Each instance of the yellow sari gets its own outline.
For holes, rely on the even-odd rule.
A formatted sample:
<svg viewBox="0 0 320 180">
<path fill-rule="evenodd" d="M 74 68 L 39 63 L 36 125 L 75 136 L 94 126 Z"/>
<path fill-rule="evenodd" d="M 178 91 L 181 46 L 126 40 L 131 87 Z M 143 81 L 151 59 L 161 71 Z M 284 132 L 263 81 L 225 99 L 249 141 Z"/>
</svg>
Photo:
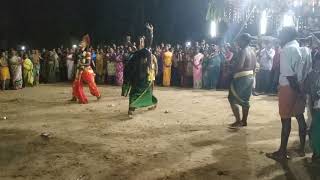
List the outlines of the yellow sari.
<svg viewBox="0 0 320 180">
<path fill-rule="evenodd" d="M 29 59 L 25 59 L 23 63 L 23 67 L 24 69 L 23 74 L 23 78 L 26 84 L 27 85 L 32 86 L 33 84 L 34 79 L 33 74 L 33 64 L 31 60 Z"/>
<path fill-rule="evenodd" d="M 7 61 L 3 57 L 1 58 L 0 59 L 0 80 L 3 81 L 10 80 L 10 73 Z"/>
<path fill-rule="evenodd" d="M 171 80 L 171 68 L 173 60 L 173 54 L 169 51 L 168 51 L 164 53 L 163 58 L 163 86 L 167 86 L 166 87 L 170 86 Z"/>
</svg>

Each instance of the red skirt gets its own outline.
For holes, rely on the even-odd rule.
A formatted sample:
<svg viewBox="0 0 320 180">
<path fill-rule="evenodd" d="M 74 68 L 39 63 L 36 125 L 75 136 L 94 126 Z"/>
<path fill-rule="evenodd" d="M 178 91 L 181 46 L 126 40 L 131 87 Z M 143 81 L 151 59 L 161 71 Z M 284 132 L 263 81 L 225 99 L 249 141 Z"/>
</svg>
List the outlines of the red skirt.
<svg viewBox="0 0 320 180">
<path fill-rule="evenodd" d="M 306 96 L 302 94 L 299 94 L 295 91 L 289 86 L 280 86 L 280 89 L 278 94 L 279 98 L 279 113 L 282 119 L 287 119 L 293 117 L 295 117 L 304 113 L 306 104 Z"/>
<path fill-rule="evenodd" d="M 88 102 L 88 100 L 84 92 L 83 87 L 83 82 L 88 84 L 90 92 L 93 96 L 100 97 L 100 94 L 95 82 L 95 75 L 92 70 L 84 70 L 79 72 L 78 76 L 73 83 L 73 96 L 79 100 L 79 103 L 83 104 L 87 104 Z"/>
</svg>

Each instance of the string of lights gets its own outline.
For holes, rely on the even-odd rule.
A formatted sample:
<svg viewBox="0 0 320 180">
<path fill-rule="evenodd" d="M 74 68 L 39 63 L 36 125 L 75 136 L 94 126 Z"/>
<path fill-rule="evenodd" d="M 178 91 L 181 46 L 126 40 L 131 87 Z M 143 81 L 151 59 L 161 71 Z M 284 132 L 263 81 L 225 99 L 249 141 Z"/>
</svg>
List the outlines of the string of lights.
<svg viewBox="0 0 320 180">
<path fill-rule="evenodd" d="M 260 22 L 259 24 L 260 34 L 273 33 L 269 31 L 275 31 L 284 26 L 294 26 L 301 31 L 309 29 L 315 30 L 319 30 L 320 14 L 320 0 L 211 0 L 209 3 L 209 7 L 207 15 L 207 20 L 213 22 L 213 21 L 217 24 L 222 21 L 230 24 L 231 23 L 244 24 L 246 28 L 248 24 L 255 24 L 256 22 Z"/>
</svg>

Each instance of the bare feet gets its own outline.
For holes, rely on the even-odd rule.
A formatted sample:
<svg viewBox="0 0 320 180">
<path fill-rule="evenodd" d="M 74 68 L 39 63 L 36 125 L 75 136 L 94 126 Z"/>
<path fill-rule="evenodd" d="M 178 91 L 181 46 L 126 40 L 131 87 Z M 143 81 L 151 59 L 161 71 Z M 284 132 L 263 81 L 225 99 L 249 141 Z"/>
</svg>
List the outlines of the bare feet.
<svg viewBox="0 0 320 180">
<path fill-rule="evenodd" d="M 247 121 L 241 121 L 242 128 L 243 127 L 247 127 Z"/>
<path fill-rule="evenodd" d="M 236 121 L 236 122 L 229 125 L 230 128 L 238 128 L 242 127 L 242 123 L 240 121 Z"/>
<path fill-rule="evenodd" d="M 282 153 L 278 151 L 277 151 L 273 153 L 266 153 L 266 157 L 267 157 L 276 161 L 281 162 L 287 161 L 287 160 L 291 158 L 286 154 Z"/>
<path fill-rule="evenodd" d="M 295 151 L 298 155 L 300 157 L 305 157 L 306 155 L 305 150 L 303 149 L 296 149 Z"/>
<path fill-rule="evenodd" d="M 236 121 L 236 122 L 229 125 L 230 128 L 237 128 L 246 127 L 247 126 L 247 122 L 245 121 Z"/>
<path fill-rule="evenodd" d="M 320 156 L 314 155 L 312 157 L 312 162 L 315 163 L 316 163 L 320 165 Z"/>
<path fill-rule="evenodd" d="M 155 105 L 149 108 L 148 109 L 149 111 L 154 110 L 157 108 L 157 105 Z"/>
<path fill-rule="evenodd" d="M 71 97 L 73 98 L 68 101 L 75 102 L 77 101 L 77 98 L 75 97 Z"/>
<path fill-rule="evenodd" d="M 133 111 L 131 110 L 129 110 L 128 113 L 129 117 L 131 115 L 133 115 Z"/>
</svg>

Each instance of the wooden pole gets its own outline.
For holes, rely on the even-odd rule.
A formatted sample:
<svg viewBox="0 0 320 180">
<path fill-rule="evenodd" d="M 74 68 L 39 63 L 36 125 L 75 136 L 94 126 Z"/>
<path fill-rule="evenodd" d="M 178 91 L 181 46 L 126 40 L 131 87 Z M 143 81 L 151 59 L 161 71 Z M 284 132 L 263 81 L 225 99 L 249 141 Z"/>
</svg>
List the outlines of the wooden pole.
<svg viewBox="0 0 320 180">
<path fill-rule="evenodd" d="M 234 41 L 240 36 L 245 26 L 252 15 L 256 7 L 254 6 L 249 14 L 249 15 L 243 23 L 243 24 L 240 29 L 240 30 L 233 40 Z"/>
</svg>

